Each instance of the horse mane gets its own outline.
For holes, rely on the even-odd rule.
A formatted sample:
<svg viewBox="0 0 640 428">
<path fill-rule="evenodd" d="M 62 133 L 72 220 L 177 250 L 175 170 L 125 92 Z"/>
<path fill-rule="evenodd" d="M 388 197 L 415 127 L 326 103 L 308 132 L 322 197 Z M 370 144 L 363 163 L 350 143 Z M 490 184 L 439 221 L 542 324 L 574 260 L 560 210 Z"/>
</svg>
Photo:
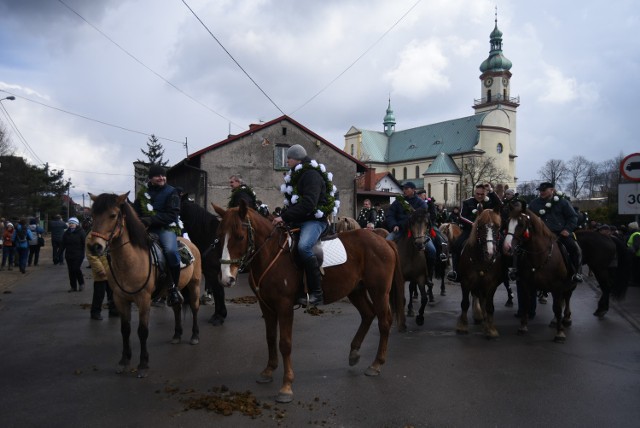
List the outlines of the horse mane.
<svg viewBox="0 0 640 428">
<path fill-rule="evenodd" d="M 548 228 L 542 219 L 531 210 L 527 209 L 526 212 L 530 219 L 530 223 L 532 228 L 534 232 L 538 233 L 547 238 L 555 240 L 557 238 L 555 234 Z"/>
<path fill-rule="evenodd" d="M 213 214 L 194 202 L 186 201 L 181 204 L 181 213 L 180 215 L 183 221 L 185 229 L 189 235 L 191 239 L 201 240 L 209 243 L 215 239 L 217 228 L 220 222 L 217 216 Z"/>
<path fill-rule="evenodd" d="M 126 220 L 125 222 L 131 244 L 136 247 L 145 249 L 149 249 L 150 245 L 150 239 L 146 230 L 146 229 L 139 219 L 137 214 L 128 202 L 126 201 L 119 207 Z M 117 206 L 117 201 L 118 195 L 112 194 L 104 193 L 96 197 L 93 203 L 92 208 L 93 215 L 100 215 Z"/>
<path fill-rule="evenodd" d="M 409 218 L 409 222 L 410 224 L 418 222 L 426 222 L 430 228 L 431 224 L 430 217 L 427 210 L 423 208 L 419 208 L 411 213 Z"/>
<path fill-rule="evenodd" d="M 350 217 L 338 217 L 336 223 L 335 222 L 336 228 L 337 233 L 346 231 L 359 229 L 361 228 L 357 221 Z"/>
</svg>

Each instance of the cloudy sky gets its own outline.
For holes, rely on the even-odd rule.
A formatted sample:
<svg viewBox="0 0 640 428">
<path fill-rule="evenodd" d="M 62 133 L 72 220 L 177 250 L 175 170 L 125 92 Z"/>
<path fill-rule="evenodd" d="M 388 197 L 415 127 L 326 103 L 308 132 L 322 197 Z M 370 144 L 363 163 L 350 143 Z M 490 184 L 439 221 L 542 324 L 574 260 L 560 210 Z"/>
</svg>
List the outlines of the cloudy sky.
<svg viewBox="0 0 640 428">
<path fill-rule="evenodd" d="M 512 61 L 511 96 L 520 96 L 517 131 L 518 156 L 517 173 L 520 181 L 538 179 L 538 170 L 550 158 L 567 160 L 578 154 L 597 162 L 640 150 L 633 123 L 640 117 L 640 37 L 640 4 L 634 0 L 599 1 L 433 0 L 334 0 L 312 1 L 280 0 L 0 0 L 0 98 L 14 94 L 16 101 L 2 101 L 18 132 L 0 109 L 0 119 L 9 130 L 16 151 L 35 164 L 46 162 L 72 180 L 74 201 L 82 201 L 82 193 L 121 192 L 133 189 L 132 162 L 145 156 L 141 153 L 151 132 L 160 137 L 171 165 L 185 158 L 185 138 L 191 153 L 247 129 L 249 124 L 274 119 L 284 112 L 342 149 L 345 132 L 352 126 L 380 131 L 390 95 L 399 130 L 471 115 L 474 99 L 480 98 L 479 65 L 488 55 L 496 4 L 505 57 Z M 227 50 L 260 88 L 255 85 L 223 49 Z"/>
</svg>

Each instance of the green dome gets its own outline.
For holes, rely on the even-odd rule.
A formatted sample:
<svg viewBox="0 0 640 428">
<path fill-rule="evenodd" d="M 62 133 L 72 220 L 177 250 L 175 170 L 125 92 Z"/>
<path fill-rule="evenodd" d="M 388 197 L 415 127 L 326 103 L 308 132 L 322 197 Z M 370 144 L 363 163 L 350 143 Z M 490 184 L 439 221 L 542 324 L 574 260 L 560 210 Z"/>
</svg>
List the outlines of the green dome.
<svg viewBox="0 0 640 428">
<path fill-rule="evenodd" d="M 502 37 L 503 33 L 497 28 L 497 18 L 496 20 L 494 29 L 490 35 L 490 43 L 491 47 L 489 57 L 483 61 L 480 67 L 480 71 L 484 73 L 488 71 L 508 71 L 512 66 L 512 62 L 505 57 L 502 52 Z"/>
</svg>

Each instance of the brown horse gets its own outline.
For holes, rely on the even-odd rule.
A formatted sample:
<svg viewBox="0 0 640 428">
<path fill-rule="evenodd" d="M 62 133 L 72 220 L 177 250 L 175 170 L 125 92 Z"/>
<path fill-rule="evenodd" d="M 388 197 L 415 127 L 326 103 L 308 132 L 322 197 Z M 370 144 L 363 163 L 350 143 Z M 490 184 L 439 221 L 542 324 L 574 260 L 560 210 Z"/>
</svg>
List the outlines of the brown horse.
<svg viewBox="0 0 640 428">
<path fill-rule="evenodd" d="M 571 275 L 567 267 L 561 250 L 556 235 L 550 231 L 543 221 L 520 201 L 510 202 L 509 220 L 507 234 L 504 241 L 503 250 L 505 254 L 514 256 L 520 283 L 519 291 L 524 291 L 521 300 L 524 307 L 518 309 L 521 314 L 521 323 L 518 333 L 525 334 L 528 330 L 527 326 L 531 295 L 533 290 L 550 292 L 553 297 L 553 310 L 555 319 L 550 324 L 556 327 L 555 342 L 563 343 L 566 339 L 564 327 L 571 325 L 571 317 L 570 300 L 576 284 L 571 282 Z"/>
<path fill-rule="evenodd" d="M 494 305 L 493 300 L 495 292 L 503 277 L 503 267 L 499 241 L 499 234 L 501 225 L 500 206 L 494 210 L 483 210 L 477 217 L 472 227 L 471 233 L 461 253 L 458 268 L 462 291 L 461 314 L 458 320 L 456 331 L 460 334 L 468 334 L 468 325 L 467 312 L 470 304 L 469 296 L 470 292 L 474 298 L 474 320 L 479 323 L 482 319 L 485 336 L 490 339 L 497 338 L 499 334 L 494 324 Z"/>
<path fill-rule="evenodd" d="M 91 252 L 97 255 L 107 253 L 110 267 L 109 282 L 113 289 L 114 301 L 121 317 L 121 332 L 123 340 L 122 357 L 118 364 L 117 373 L 123 373 L 127 368 L 131 360 L 132 354 L 129 341 L 131 330 L 131 304 L 138 306 L 139 318 L 138 334 L 141 346 L 140 361 L 137 370 L 137 377 L 146 377 L 149 357 L 146 344 L 149 332 L 148 326 L 151 301 L 154 292 L 166 291 L 167 286 L 165 278 L 159 277 L 160 272 L 158 267 L 154 262 L 151 249 L 152 243 L 144 226 L 127 200 L 128 193 L 120 195 L 111 194 L 89 195 L 93 201 L 92 210 L 93 225 L 88 240 L 88 246 Z M 179 287 L 192 310 L 193 320 L 191 344 L 199 344 L 199 330 L 197 322 L 199 303 L 201 272 L 200 252 L 190 241 L 178 238 L 184 245 L 188 246 L 195 260 L 181 271 Z M 174 306 L 175 328 L 172 343 L 179 343 L 182 336 L 181 305 Z"/>
<path fill-rule="evenodd" d="M 338 233 L 353 230 L 362 229 L 358 223 L 355 219 L 348 217 L 337 217 L 335 224 L 335 232 Z"/>
<path fill-rule="evenodd" d="M 426 245 L 430 239 L 429 232 L 431 228 L 428 213 L 425 209 L 419 209 L 412 212 L 409 218 L 407 226 L 407 233 L 401 235 L 396 242 L 400 258 L 402 273 L 405 281 L 410 281 L 407 315 L 414 316 L 412 297 L 416 285 L 419 290 L 421 297 L 421 302 L 416 319 L 416 324 L 420 325 L 424 325 L 424 310 L 429 300 L 426 288 L 425 286 L 430 282 L 425 250 Z M 414 289 L 410 286 L 414 284 Z"/>
<path fill-rule="evenodd" d="M 461 227 L 454 223 L 442 223 L 439 228 L 442 233 L 447 239 L 451 245 L 462 233 Z"/>
<path fill-rule="evenodd" d="M 269 221 L 241 202 L 239 207 L 225 210 L 214 205 L 215 210 L 223 219 L 218 228 L 218 240 L 223 244 L 221 266 L 221 284 L 228 286 L 234 286 L 239 269 L 249 267 L 249 284 L 258 298 L 265 323 L 268 348 L 268 361 L 257 382 L 262 383 L 273 382 L 273 371 L 278 367 L 278 347 L 282 355 L 284 369 L 283 382 L 275 401 L 285 403 L 292 401 L 292 384 L 294 376 L 291 358 L 294 306 L 302 288 L 303 271 L 296 263 L 289 243 L 290 232 L 282 227 L 273 227 Z M 385 360 L 393 312 L 401 330 L 405 328 L 403 309 L 403 282 L 397 250 L 394 244 L 367 230 L 362 229 L 342 233 L 337 236 L 346 249 L 346 263 L 324 268 L 325 273 L 322 282 L 325 303 L 335 302 L 346 296 L 359 311 L 361 318 L 360 325 L 351 343 L 349 364 L 353 366 L 360 360 L 359 349 L 375 317 L 377 317 L 380 336 L 376 358 L 364 373 L 369 376 L 377 376 Z"/>
</svg>

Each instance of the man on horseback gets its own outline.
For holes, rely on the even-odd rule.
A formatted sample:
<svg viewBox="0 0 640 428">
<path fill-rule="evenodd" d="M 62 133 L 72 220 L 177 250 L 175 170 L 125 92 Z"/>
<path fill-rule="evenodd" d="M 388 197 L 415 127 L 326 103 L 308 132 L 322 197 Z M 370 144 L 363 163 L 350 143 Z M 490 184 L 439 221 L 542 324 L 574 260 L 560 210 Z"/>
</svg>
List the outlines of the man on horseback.
<svg viewBox="0 0 640 428">
<path fill-rule="evenodd" d="M 474 196 L 464 201 L 462 205 L 462 210 L 460 214 L 459 221 L 462 231 L 462 233 L 451 246 L 452 266 L 452 270 L 447 275 L 447 279 L 455 282 L 459 282 L 457 271 L 458 263 L 462 250 L 472 230 L 473 224 L 478 214 L 484 209 L 492 209 L 502 204 L 501 199 L 494 193 L 490 183 L 476 185 L 474 191 Z"/>
<path fill-rule="evenodd" d="M 239 201 L 244 200 L 249 208 L 257 209 L 257 202 L 256 195 L 252 188 L 244 183 L 242 177 L 236 174 L 229 177 L 229 184 L 232 190 L 231 195 L 229 198 L 228 208 L 231 208 L 239 206 Z"/>
<path fill-rule="evenodd" d="M 554 184 L 549 182 L 543 182 L 538 186 L 539 197 L 531 201 L 528 208 L 541 218 L 549 229 L 557 235 L 558 239 L 564 246 L 569 254 L 574 273 L 571 278 L 573 282 L 582 282 L 583 278 L 580 272 L 581 268 L 581 251 L 576 241 L 573 233 L 577 226 L 578 216 L 568 200 L 563 195 L 556 192 Z"/>
<path fill-rule="evenodd" d="M 184 300 L 178 289 L 180 274 L 180 258 L 177 245 L 177 235 L 181 232 L 178 224 L 180 209 L 180 197 L 177 190 L 166 183 L 166 172 L 162 166 L 153 164 L 149 168 L 147 189 L 141 189 L 134 203 L 134 207 L 141 221 L 147 228 L 150 233 L 155 233 L 163 250 L 172 282 L 168 290 L 167 303 L 170 306 L 181 304 Z"/>
<path fill-rule="evenodd" d="M 320 209 L 328 204 L 325 180 L 319 170 L 314 167 L 303 146 L 297 144 L 290 147 L 287 151 L 287 159 L 288 165 L 293 173 L 290 185 L 294 187 L 293 194 L 298 197 L 282 211 L 281 216 L 275 217 L 272 222 L 273 226 L 283 223 L 292 224 L 300 227 L 300 235 L 298 245 L 298 251 L 304 266 L 309 294 L 308 305 L 315 306 L 323 304 L 323 292 L 321 286 L 321 274 L 319 262 L 312 249 L 328 226 L 327 214 Z M 304 297 L 299 300 L 299 304 L 308 304 Z"/>
<path fill-rule="evenodd" d="M 371 202 L 369 199 L 365 199 L 363 203 L 363 207 L 360 212 L 357 221 L 361 228 L 369 228 L 373 229 L 375 226 L 377 214 L 376 210 L 371 206 Z"/>
</svg>

